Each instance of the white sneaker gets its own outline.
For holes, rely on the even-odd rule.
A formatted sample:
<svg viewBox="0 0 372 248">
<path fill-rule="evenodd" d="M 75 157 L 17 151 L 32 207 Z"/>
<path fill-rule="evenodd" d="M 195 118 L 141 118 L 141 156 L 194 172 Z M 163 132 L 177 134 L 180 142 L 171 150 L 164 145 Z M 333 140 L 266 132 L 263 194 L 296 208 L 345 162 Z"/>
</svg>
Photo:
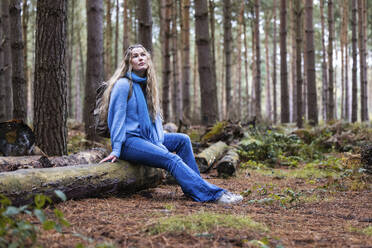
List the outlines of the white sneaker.
<svg viewBox="0 0 372 248">
<path fill-rule="evenodd" d="M 226 191 L 222 194 L 222 196 L 215 202 L 218 204 L 234 204 L 239 202 L 243 200 L 243 197 L 240 195 L 236 194 Z"/>
</svg>

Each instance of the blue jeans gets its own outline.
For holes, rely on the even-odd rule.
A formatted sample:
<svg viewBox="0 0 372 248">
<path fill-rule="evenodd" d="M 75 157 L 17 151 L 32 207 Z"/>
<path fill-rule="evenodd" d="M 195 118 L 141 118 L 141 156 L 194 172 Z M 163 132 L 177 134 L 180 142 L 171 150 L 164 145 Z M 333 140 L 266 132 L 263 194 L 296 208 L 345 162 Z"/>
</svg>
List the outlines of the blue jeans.
<svg viewBox="0 0 372 248">
<path fill-rule="evenodd" d="M 139 137 L 133 136 L 128 137 L 122 146 L 120 159 L 152 167 L 166 169 L 175 178 L 183 190 L 184 194 L 199 202 L 215 201 L 220 197 L 225 190 L 205 181 L 201 176 L 193 154 L 191 142 L 187 135 L 178 133 L 165 133 L 163 145 L 168 149 L 166 150 L 158 146 Z M 177 152 L 175 154 L 171 152 Z"/>
</svg>

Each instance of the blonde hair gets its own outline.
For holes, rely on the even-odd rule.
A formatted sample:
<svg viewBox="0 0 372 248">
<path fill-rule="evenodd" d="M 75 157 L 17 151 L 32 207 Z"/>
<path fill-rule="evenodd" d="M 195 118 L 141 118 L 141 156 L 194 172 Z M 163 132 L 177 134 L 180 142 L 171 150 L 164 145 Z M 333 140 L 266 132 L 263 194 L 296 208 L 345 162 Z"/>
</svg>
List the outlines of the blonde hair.
<svg viewBox="0 0 372 248">
<path fill-rule="evenodd" d="M 99 118 L 102 120 L 107 120 L 107 117 L 110 99 L 111 92 L 114 86 L 120 77 L 124 77 L 126 73 L 131 74 L 132 70 L 131 60 L 132 52 L 133 48 L 142 48 L 144 51 L 147 57 L 148 68 L 146 73 L 147 79 L 146 90 L 147 94 L 146 95 L 147 105 L 150 117 L 154 123 L 156 115 L 160 114 L 160 107 L 157 88 L 157 82 L 155 74 L 155 70 L 149 52 L 140 44 L 136 44 L 129 47 L 128 48 L 125 53 L 124 58 L 120 65 L 111 77 L 106 83 L 107 87 L 103 94 L 101 103 L 99 108 L 100 112 Z M 132 81 L 129 82 L 132 84 Z"/>
</svg>

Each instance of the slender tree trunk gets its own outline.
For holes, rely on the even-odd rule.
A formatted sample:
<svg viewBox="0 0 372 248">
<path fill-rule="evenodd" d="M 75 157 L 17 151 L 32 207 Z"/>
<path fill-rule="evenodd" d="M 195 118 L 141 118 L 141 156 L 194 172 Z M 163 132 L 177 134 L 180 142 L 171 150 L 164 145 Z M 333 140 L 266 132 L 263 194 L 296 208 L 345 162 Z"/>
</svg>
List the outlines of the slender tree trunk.
<svg viewBox="0 0 372 248">
<path fill-rule="evenodd" d="M 170 121 L 170 84 L 169 82 L 170 78 L 170 37 L 171 35 L 170 30 L 171 14 L 172 0 L 162 0 L 163 16 L 163 38 L 162 47 L 163 53 L 162 58 L 162 69 L 163 73 L 162 90 L 162 102 L 163 116 L 165 121 Z"/>
<path fill-rule="evenodd" d="M 173 72 L 172 102 L 173 110 L 173 116 L 176 123 L 178 123 L 181 118 L 181 109 L 180 102 L 182 91 L 181 93 L 180 85 L 179 72 L 178 67 L 179 69 L 178 48 L 178 40 L 177 21 L 178 17 L 177 16 L 177 1 L 174 0 L 173 4 L 172 13 L 172 55 L 173 61 L 172 59 L 173 68 L 172 72 Z"/>
<path fill-rule="evenodd" d="M 328 71 L 329 75 L 328 90 L 329 96 L 328 98 L 329 102 L 327 114 L 327 120 L 331 120 L 334 119 L 335 114 L 334 97 L 334 78 L 333 71 L 334 73 L 333 64 L 333 34 L 334 36 L 333 28 L 334 24 L 333 19 L 333 0 L 328 0 L 328 21 L 329 31 L 328 52 Z"/>
<path fill-rule="evenodd" d="M 358 115 L 357 113 L 358 109 L 357 100 L 357 36 L 356 32 L 357 18 L 357 0 L 352 0 L 352 23 L 351 21 L 352 27 L 352 57 L 353 61 L 352 68 L 352 114 L 351 121 L 356 123 Z"/>
<path fill-rule="evenodd" d="M 367 85 L 366 62 L 366 42 L 364 37 L 365 33 L 364 29 L 366 28 L 364 17 L 365 16 L 364 11 L 364 1 L 362 0 L 358 0 L 358 28 L 359 40 L 358 38 L 359 46 L 359 56 L 360 72 L 360 76 L 361 108 L 361 121 L 367 121 L 368 119 L 368 109 L 367 102 L 368 104 L 367 91 Z"/>
<path fill-rule="evenodd" d="M 306 32 L 307 64 L 307 90 L 308 118 L 310 125 L 318 125 L 318 115 L 317 98 L 316 85 L 315 62 L 314 36 L 313 23 L 313 0 L 306 0 L 305 11 Z"/>
<path fill-rule="evenodd" d="M 242 62 L 243 62 L 241 58 L 242 56 L 242 37 L 241 39 L 243 29 L 244 13 L 244 1 L 242 1 L 240 8 L 238 20 L 238 27 L 237 48 L 238 52 L 237 61 L 237 77 L 238 93 L 237 112 L 237 116 L 240 121 L 242 118 L 241 104 L 242 102 Z"/>
<path fill-rule="evenodd" d="M 130 42 L 129 41 L 129 19 L 131 18 L 128 18 L 129 14 L 128 13 L 128 1 L 130 0 L 123 0 L 123 54 L 125 54 L 125 52 L 129 46 Z"/>
<path fill-rule="evenodd" d="M 198 104 L 199 100 L 199 96 L 198 92 L 200 92 L 200 89 L 198 89 L 198 81 L 197 83 L 198 77 L 198 73 L 197 69 L 198 67 L 197 50 L 196 52 L 197 48 L 198 47 L 194 46 L 194 50 L 193 75 L 193 121 L 195 122 L 199 122 L 200 120 L 200 113 Z"/>
<path fill-rule="evenodd" d="M 183 82 L 182 86 L 182 92 L 183 96 L 182 98 L 183 102 L 182 106 L 183 108 L 182 113 L 186 120 L 190 120 L 191 116 L 190 93 L 190 0 L 182 0 L 182 24 L 181 28 L 182 38 L 182 78 Z"/>
<path fill-rule="evenodd" d="M 259 14 L 260 2 L 259 0 L 255 0 L 255 30 L 256 37 L 255 35 L 256 40 L 255 44 L 256 46 L 256 75 L 255 86 L 256 84 L 255 90 L 256 102 L 255 109 L 255 113 L 256 117 L 260 119 L 261 117 L 261 67 L 260 42 L 259 21 Z"/>
<path fill-rule="evenodd" d="M 10 0 L 9 8 L 10 22 L 10 39 L 11 47 L 12 69 L 12 77 L 13 99 L 14 108 L 13 109 L 13 118 L 22 120 L 27 122 L 27 106 L 26 102 L 27 96 L 26 94 L 27 90 L 27 84 L 24 72 L 24 56 L 23 51 L 24 45 L 22 37 L 21 14 L 21 0 Z"/>
<path fill-rule="evenodd" d="M 273 3 L 273 17 L 274 21 L 273 26 L 273 51 L 273 102 L 274 106 L 273 112 L 274 116 L 274 123 L 277 123 L 277 96 L 276 92 L 277 88 L 277 77 L 276 68 L 277 60 L 276 62 L 277 54 L 277 23 L 276 25 L 277 19 L 277 4 L 276 0 L 274 0 Z"/>
<path fill-rule="evenodd" d="M 256 97 L 256 93 L 255 88 L 256 87 L 255 80 L 257 71 L 256 68 L 256 44 L 255 46 L 256 38 L 256 31 L 254 26 L 254 22 L 253 20 L 251 23 L 251 30 L 252 34 L 251 39 L 252 43 L 251 47 L 252 55 L 251 59 L 252 63 L 251 62 L 252 68 L 252 74 L 251 93 L 251 97 L 250 112 L 251 116 L 255 116 Z M 253 19 L 254 21 L 255 16 L 254 8 L 252 8 L 251 11 Z"/>
<path fill-rule="evenodd" d="M 105 0 L 106 8 L 106 12 L 105 14 L 106 20 L 104 32 L 104 43 L 105 41 L 104 50 L 104 76 L 105 80 L 107 80 L 111 77 L 112 69 L 112 30 L 111 13 L 112 9 L 111 4 L 111 0 Z"/>
<path fill-rule="evenodd" d="M 288 123 L 289 121 L 289 112 L 288 89 L 288 83 L 287 62 L 287 56 L 286 37 L 287 33 L 286 26 L 286 12 L 287 14 L 286 5 L 286 0 L 281 0 L 280 3 L 280 64 L 281 86 L 281 122 L 284 123 Z"/>
<path fill-rule="evenodd" d="M 1 17 L 1 22 L 2 32 L 0 48 L 3 52 L 3 65 L 0 69 L 1 76 L 4 84 L 1 84 L 2 93 L 3 97 L 1 97 L 0 102 L 4 108 L 3 113 L 0 117 L 0 121 L 3 121 L 12 119 L 13 113 L 13 94 L 11 74 L 12 74 L 11 51 L 9 33 L 10 35 L 9 11 L 9 1 L 7 0 L 0 1 Z"/>
<path fill-rule="evenodd" d="M 307 93 L 308 77 L 307 73 L 308 67 L 307 60 L 308 62 L 307 55 L 307 48 L 306 31 L 305 33 L 306 28 L 305 23 L 306 25 L 305 19 L 305 15 L 302 15 L 301 21 L 303 36 L 303 47 L 302 51 L 303 59 L 303 81 L 302 86 L 303 84 L 302 91 L 302 111 L 303 117 L 306 121 L 307 117 Z M 304 7 L 307 0 L 303 0 L 302 3 Z"/>
<path fill-rule="evenodd" d="M 74 113 L 73 112 L 73 101 L 74 103 L 73 98 L 72 90 L 73 86 L 72 81 L 72 67 L 73 55 L 74 25 L 74 20 L 75 12 L 74 14 L 75 5 L 75 1 L 71 1 L 69 6 L 68 7 L 70 12 L 68 20 L 68 26 L 67 53 L 67 80 L 68 92 L 67 90 L 68 96 L 68 117 L 73 118 Z"/>
<path fill-rule="evenodd" d="M 36 140 L 36 144 L 48 155 L 62 155 L 67 154 L 67 98 L 66 69 L 65 61 L 67 30 L 67 0 L 38 0 L 37 5 L 36 51 L 35 66 L 35 108 L 34 124 Z"/>
<path fill-rule="evenodd" d="M 0 122 L 2 122 L 6 120 L 5 118 L 6 112 L 5 103 L 6 97 L 6 93 L 4 89 L 5 88 L 4 73 L 4 48 L 2 44 L 0 44 L 0 90 Z M 3 20 L 1 15 L 0 18 L 0 40 L 3 41 L 4 34 L 3 29 Z"/>
<path fill-rule="evenodd" d="M 226 95 L 226 112 L 228 116 L 226 116 L 230 119 L 232 117 L 232 113 L 231 109 L 233 109 L 232 102 L 232 88 L 231 84 L 232 80 L 231 69 L 231 58 L 232 52 L 231 43 L 232 39 L 231 22 L 231 4 L 230 0 L 224 0 L 223 3 L 223 13 L 224 41 L 225 63 L 225 83 L 226 91 L 225 89 Z"/>
<path fill-rule="evenodd" d="M 84 103 L 84 116 L 85 130 L 88 140 L 94 140 L 97 138 L 94 127 L 94 122 L 92 112 L 94 108 L 95 104 L 95 96 L 96 90 L 101 82 L 103 81 L 103 11 L 103 5 L 102 1 L 98 0 L 88 0 L 86 5 L 87 11 L 87 46 L 86 75 L 86 79 Z"/>
<path fill-rule="evenodd" d="M 212 81 L 213 81 L 217 82 L 216 67 L 216 61 L 215 42 L 215 7 L 214 0 L 209 0 L 209 8 L 210 14 L 209 19 L 211 31 L 211 45 L 212 51 L 211 49 L 212 55 L 212 74 L 213 76 Z"/>
<path fill-rule="evenodd" d="M 246 109 L 246 115 L 248 118 L 249 114 L 249 108 L 250 104 L 249 99 L 249 90 L 248 71 L 248 45 L 247 36 L 246 31 L 247 33 L 246 27 L 246 23 L 243 14 L 243 22 L 244 46 L 244 58 L 245 76 L 245 88 L 246 93 L 245 104 L 243 105 L 247 106 Z"/>
<path fill-rule="evenodd" d="M 296 41 L 296 68 L 297 88 L 296 86 L 297 92 L 297 102 L 296 100 L 297 108 L 297 120 L 296 118 L 297 127 L 302 128 L 303 126 L 303 122 L 302 101 L 302 67 L 302 59 L 301 61 L 302 56 L 301 51 L 302 53 L 302 31 L 301 27 L 302 11 L 301 1 L 295 1 L 293 8 L 293 16 L 295 19 L 295 23 L 296 23 L 295 27 Z"/>
<path fill-rule="evenodd" d="M 322 62 L 321 64 L 322 72 L 322 114 L 323 120 L 327 120 L 328 100 L 328 91 L 327 70 L 326 56 L 325 43 L 325 32 L 324 9 L 324 0 L 320 0 L 320 5 L 321 25 L 321 33 L 322 53 Z"/>
<path fill-rule="evenodd" d="M 267 119 L 271 121 L 272 121 L 272 110 L 271 91 L 271 85 L 270 70 L 269 51 L 268 43 L 269 43 L 268 39 L 269 33 L 269 28 L 268 30 L 269 24 L 269 19 L 265 19 L 265 52 L 266 58 L 265 62 L 266 66 L 266 103 Z"/>
<path fill-rule="evenodd" d="M 343 27 L 344 31 L 342 32 L 345 53 L 345 71 L 344 80 L 345 96 L 344 100 L 345 110 L 345 119 L 348 123 L 350 120 L 350 103 L 349 92 L 348 69 L 349 69 L 348 62 L 348 35 L 349 5 L 349 1 L 345 0 L 344 0 L 343 5 L 343 18 L 344 16 L 343 23 Z"/>
<path fill-rule="evenodd" d="M 27 62 L 28 60 L 28 55 L 27 57 L 28 49 L 28 37 L 27 32 L 28 28 L 29 16 L 29 7 L 28 0 L 23 0 L 22 7 L 22 30 L 24 45 L 23 53 L 24 61 L 24 72 L 26 83 L 26 94 L 28 97 L 28 92 L 31 87 L 31 81 L 29 77 L 28 66 Z M 33 119 L 31 118 L 33 115 L 32 108 L 29 108 L 29 104 L 28 103 L 32 100 L 27 97 L 27 115 L 29 119 Z"/>
<path fill-rule="evenodd" d="M 195 0 L 195 28 L 196 42 L 198 49 L 198 61 L 199 77 L 201 97 L 201 103 L 202 123 L 205 125 L 210 125 L 214 123 L 218 118 L 217 95 L 216 82 L 210 80 L 212 77 L 212 72 L 210 64 L 211 58 L 210 45 L 209 38 L 208 15 L 208 11 L 207 0 Z"/>
<path fill-rule="evenodd" d="M 297 23 L 295 5 L 297 1 L 289 1 L 289 7 L 290 11 L 289 11 L 291 31 L 289 32 L 291 40 L 291 46 L 292 44 L 290 51 L 291 68 L 290 73 L 291 71 L 291 82 L 288 86 L 292 86 L 292 94 L 289 95 L 293 97 L 291 98 L 290 105 L 291 121 L 294 122 L 297 120 L 297 113 L 298 115 L 297 108 L 298 104 L 297 99 L 297 89 L 296 68 L 296 35 L 297 35 L 295 30 L 298 23 Z"/>
<path fill-rule="evenodd" d="M 153 50 L 152 43 L 152 23 L 153 25 L 152 17 L 151 4 L 151 0 L 138 0 L 137 2 L 138 22 L 139 26 L 138 27 L 138 39 L 139 43 L 143 45 L 151 54 Z"/>
</svg>

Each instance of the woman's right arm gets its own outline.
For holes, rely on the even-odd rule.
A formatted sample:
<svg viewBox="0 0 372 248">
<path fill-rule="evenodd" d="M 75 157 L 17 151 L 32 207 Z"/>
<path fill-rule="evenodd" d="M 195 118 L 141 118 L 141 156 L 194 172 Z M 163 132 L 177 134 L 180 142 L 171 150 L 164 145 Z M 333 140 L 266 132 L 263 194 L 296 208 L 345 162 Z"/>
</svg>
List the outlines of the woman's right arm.
<svg viewBox="0 0 372 248">
<path fill-rule="evenodd" d="M 111 156 L 119 158 L 121 150 L 121 147 L 125 140 L 126 136 L 126 127 L 125 123 L 126 119 L 127 101 L 129 90 L 129 84 L 128 80 L 124 79 L 120 79 L 113 88 L 111 93 L 108 114 L 108 120 L 107 118 L 108 126 L 110 131 L 110 135 L 112 147 L 112 152 L 109 157 Z M 113 158 L 110 159 L 113 160 Z"/>
</svg>

